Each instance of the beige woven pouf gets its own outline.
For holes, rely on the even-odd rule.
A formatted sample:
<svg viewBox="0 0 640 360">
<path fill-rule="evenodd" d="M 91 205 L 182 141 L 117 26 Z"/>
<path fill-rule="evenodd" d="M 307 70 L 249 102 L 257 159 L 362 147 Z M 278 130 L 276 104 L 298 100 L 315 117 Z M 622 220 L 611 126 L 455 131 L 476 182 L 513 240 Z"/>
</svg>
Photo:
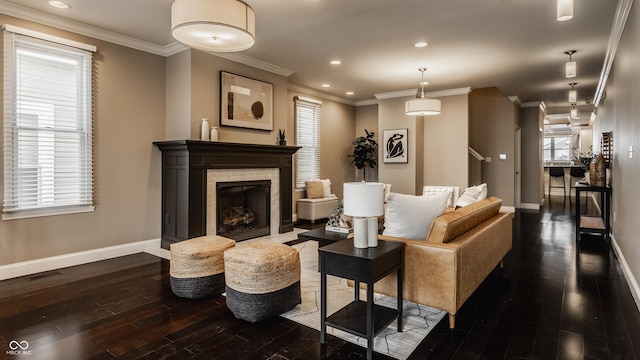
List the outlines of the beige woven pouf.
<svg viewBox="0 0 640 360">
<path fill-rule="evenodd" d="M 171 256 L 170 265 L 170 282 L 172 290 L 177 296 L 193 299 L 205 298 L 223 293 L 225 289 L 224 259 L 223 255 L 224 251 L 235 246 L 234 240 L 218 236 L 203 236 L 171 244 L 170 249 Z"/>
<path fill-rule="evenodd" d="M 226 277 L 226 302 L 228 307 L 237 318 L 252 322 L 256 322 L 271 318 L 289 310 L 301 303 L 300 280 L 300 257 L 297 250 L 287 245 L 271 242 L 254 242 L 240 245 L 225 252 L 224 257 Z"/>
</svg>

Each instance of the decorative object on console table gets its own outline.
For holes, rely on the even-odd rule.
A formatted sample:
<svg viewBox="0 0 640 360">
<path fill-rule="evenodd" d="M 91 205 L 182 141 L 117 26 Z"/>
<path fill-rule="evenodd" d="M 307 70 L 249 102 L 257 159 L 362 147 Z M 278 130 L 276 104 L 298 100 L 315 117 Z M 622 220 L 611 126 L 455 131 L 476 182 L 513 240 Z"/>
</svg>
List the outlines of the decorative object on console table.
<svg viewBox="0 0 640 360">
<path fill-rule="evenodd" d="M 598 187 L 604 187 L 606 184 L 606 167 L 604 158 L 602 154 L 599 154 L 595 161 L 591 163 L 590 177 L 591 185 Z"/>
<path fill-rule="evenodd" d="M 383 130 L 383 136 L 384 146 L 383 155 L 384 163 L 408 163 L 408 145 L 407 141 L 408 135 L 408 129 Z"/>
<path fill-rule="evenodd" d="M 279 145 L 284 146 L 286 145 L 285 130 L 283 129 L 279 129 L 279 133 L 278 142 Z"/>
<path fill-rule="evenodd" d="M 362 182 L 352 182 L 344 183 L 343 189 L 344 203 L 344 214 L 354 217 L 354 246 L 357 248 L 376 247 L 378 243 L 377 236 L 378 221 L 377 217 L 384 214 L 384 210 L 383 206 L 384 200 L 384 183 Z"/>
<path fill-rule="evenodd" d="M 273 131 L 273 86 L 272 84 L 230 73 L 221 71 L 220 76 L 221 80 L 220 84 L 221 88 L 220 92 L 221 96 L 220 103 L 220 125 L 227 126 Z"/>
<path fill-rule="evenodd" d="M 200 140 L 203 141 L 210 141 L 209 124 L 208 118 L 203 118 L 201 119 Z"/>
</svg>

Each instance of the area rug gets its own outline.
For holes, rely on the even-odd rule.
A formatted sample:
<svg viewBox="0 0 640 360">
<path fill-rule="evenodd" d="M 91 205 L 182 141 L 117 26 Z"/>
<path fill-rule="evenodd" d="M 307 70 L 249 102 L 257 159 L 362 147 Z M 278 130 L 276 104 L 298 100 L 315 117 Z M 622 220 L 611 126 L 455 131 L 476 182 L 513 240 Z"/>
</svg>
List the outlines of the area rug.
<svg viewBox="0 0 640 360">
<path fill-rule="evenodd" d="M 388 327 L 376 336 L 374 340 L 374 351 L 401 360 L 407 359 L 420 343 L 446 314 L 444 311 L 406 301 L 404 301 L 403 312 L 403 332 L 397 332 L 397 322 L 395 321 Z M 301 259 L 301 281 L 302 303 L 292 310 L 281 315 L 286 318 L 312 328 L 320 330 L 320 274 L 317 267 L 318 254 L 317 249 L 317 242 L 313 241 L 292 245 L 299 250 Z M 327 276 L 327 312 L 329 316 L 352 301 L 354 297 L 354 290 L 346 284 L 346 280 L 337 277 Z M 365 338 L 359 337 L 328 326 L 327 333 L 363 347 L 368 346 Z M 395 298 L 378 294 L 374 295 L 375 304 L 395 308 L 397 302 Z M 360 299 L 366 299 L 366 294 L 362 290 Z"/>
</svg>

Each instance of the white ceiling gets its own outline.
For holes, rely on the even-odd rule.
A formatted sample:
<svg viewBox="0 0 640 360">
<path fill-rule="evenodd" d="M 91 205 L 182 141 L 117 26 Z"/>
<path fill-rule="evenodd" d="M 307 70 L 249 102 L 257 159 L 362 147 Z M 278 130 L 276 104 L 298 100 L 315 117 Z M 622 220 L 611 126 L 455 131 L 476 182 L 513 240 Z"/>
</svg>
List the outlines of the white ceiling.
<svg viewBox="0 0 640 360">
<path fill-rule="evenodd" d="M 420 78 L 419 67 L 428 67 L 425 78 L 429 83 L 425 91 L 437 91 L 467 87 L 478 88 L 496 86 L 508 96 L 518 96 L 522 102 L 544 101 L 550 113 L 569 112 L 567 94 L 570 82 L 577 82 L 578 100 L 583 119 L 587 120 L 592 106 L 587 106 L 593 99 L 603 66 L 617 4 L 617 0 L 581 0 L 575 2 L 574 19 L 564 22 L 556 21 L 556 0 L 261 0 L 245 0 L 256 12 L 256 45 L 236 55 L 247 60 L 270 64 L 292 71 L 290 82 L 354 102 L 370 100 L 377 94 L 417 89 Z M 170 0 L 66 0 L 72 8 L 63 10 L 50 7 L 45 0 L 0 0 L 0 12 L 94 35 L 107 29 L 110 37 L 122 37 L 142 49 L 167 55 L 176 47 L 170 31 Z M 573 57 L 578 66 L 578 76 L 572 80 L 564 78 L 564 63 L 568 61 L 567 50 L 578 50 Z M 430 44 L 424 48 L 414 48 L 413 43 L 424 40 Z M 342 65 L 336 66 L 328 64 L 331 59 L 342 59 Z M 321 88 L 322 83 L 331 83 L 331 89 Z M 345 91 L 354 91 L 355 95 L 345 95 Z"/>
</svg>

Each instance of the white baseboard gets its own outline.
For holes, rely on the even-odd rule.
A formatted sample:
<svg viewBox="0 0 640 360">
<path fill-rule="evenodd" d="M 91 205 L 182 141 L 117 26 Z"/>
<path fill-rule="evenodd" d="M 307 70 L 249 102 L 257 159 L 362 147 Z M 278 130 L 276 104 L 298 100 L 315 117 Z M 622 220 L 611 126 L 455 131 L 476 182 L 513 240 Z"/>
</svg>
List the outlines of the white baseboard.
<svg viewBox="0 0 640 360">
<path fill-rule="evenodd" d="M 540 210 L 540 204 L 532 203 L 521 203 L 520 209 L 533 210 Z"/>
<path fill-rule="evenodd" d="M 611 240 L 612 246 L 617 257 L 620 263 L 631 292 L 634 299 L 637 307 L 640 312 L 640 288 L 637 281 L 634 276 L 626 261 L 623 254 L 616 241 L 614 236 L 611 236 Z"/>
<path fill-rule="evenodd" d="M 4 280 L 17 277 L 83 264 L 142 252 L 147 252 L 154 254 L 161 246 L 161 239 L 153 239 L 144 241 L 102 248 L 45 258 L 23 262 L 0 266 L 0 280 Z"/>
</svg>

